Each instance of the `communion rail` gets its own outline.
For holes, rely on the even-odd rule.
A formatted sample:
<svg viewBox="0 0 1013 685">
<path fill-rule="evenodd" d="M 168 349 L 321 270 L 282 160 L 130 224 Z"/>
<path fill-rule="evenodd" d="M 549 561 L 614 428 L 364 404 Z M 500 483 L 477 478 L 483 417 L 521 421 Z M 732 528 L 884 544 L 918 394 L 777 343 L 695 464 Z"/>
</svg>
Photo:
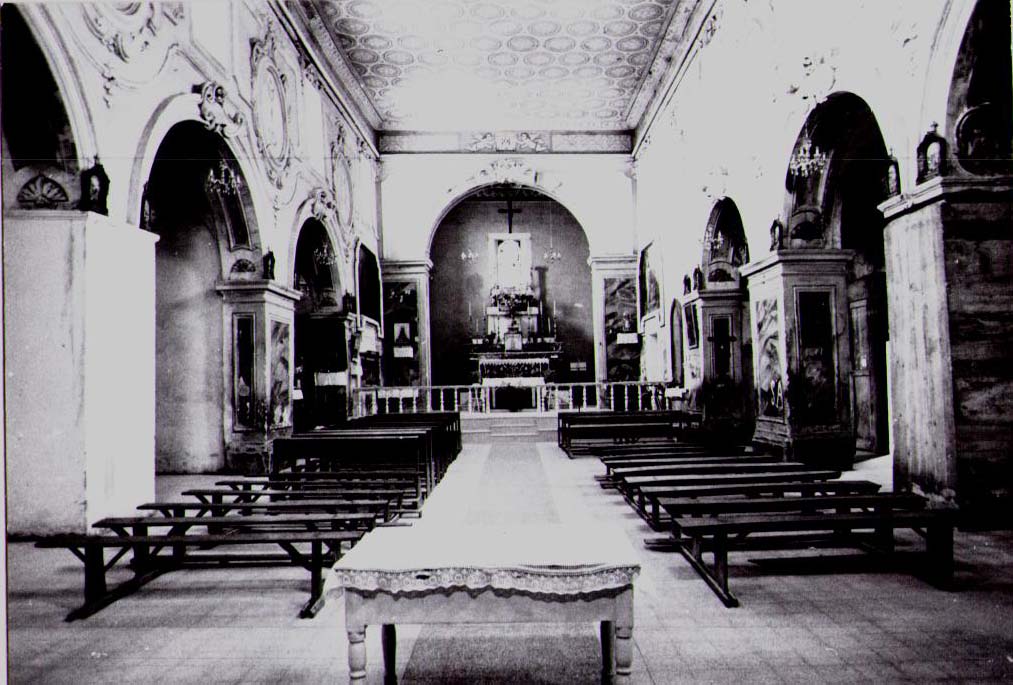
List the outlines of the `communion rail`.
<svg viewBox="0 0 1013 685">
<path fill-rule="evenodd" d="M 490 414 L 496 407 L 494 392 L 508 387 L 515 391 L 531 391 L 532 409 L 539 412 L 572 411 L 646 411 L 670 408 L 665 396 L 665 384 L 653 382 L 605 382 L 601 383 L 542 383 L 523 386 L 465 385 L 391 387 L 363 387 L 352 391 L 352 414 L 356 417 L 384 414 L 454 411 L 466 414 Z"/>
</svg>

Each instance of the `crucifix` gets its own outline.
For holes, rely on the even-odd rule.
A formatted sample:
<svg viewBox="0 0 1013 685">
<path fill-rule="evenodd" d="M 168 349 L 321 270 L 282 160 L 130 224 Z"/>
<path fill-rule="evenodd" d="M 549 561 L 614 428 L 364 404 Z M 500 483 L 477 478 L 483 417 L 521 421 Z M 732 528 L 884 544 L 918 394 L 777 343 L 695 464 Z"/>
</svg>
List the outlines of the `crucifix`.
<svg viewBox="0 0 1013 685">
<path fill-rule="evenodd" d="M 514 209 L 512 206 L 512 199 L 506 199 L 507 209 L 497 209 L 498 213 L 505 214 L 507 215 L 508 233 L 512 235 L 512 223 L 514 214 L 522 213 L 523 210 L 519 209 Z"/>
</svg>

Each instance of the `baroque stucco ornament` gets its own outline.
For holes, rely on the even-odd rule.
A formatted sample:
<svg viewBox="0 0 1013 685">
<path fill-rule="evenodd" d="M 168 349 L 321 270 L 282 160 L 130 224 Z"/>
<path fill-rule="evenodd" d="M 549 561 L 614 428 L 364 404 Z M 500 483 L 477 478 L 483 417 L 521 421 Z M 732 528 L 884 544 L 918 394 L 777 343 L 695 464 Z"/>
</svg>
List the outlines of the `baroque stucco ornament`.
<svg viewBox="0 0 1013 685">
<path fill-rule="evenodd" d="M 78 24 L 86 30 L 73 34 L 97 68 L 103 80 L 103 99 L 107 107 L 111 106 L 116 91 L 139 88 L 157 77 L 170 61 L 170 57 L 179 46 L 173 27 L 181 22 L 185 15 L 183 3 L 135 3 L 83 3 L 78 6 L 83 20 Z M 89 34 L 106 48 L 106 53 L 94 49 L 92 42 L 83 39 Z"/>
<path fill-rule="evenodd" d="M 538 181 L 538 174 L 536 170 L 529 166 L 521 159 L 513 158 L 495 160 L 488 166 L 478 171 L 469 181 L 475 185 L 482 185 L 510 183 L 514 184 L 536 186 Z M 451 188 L 447 191 L 452 193 L 455 189 Z"/>
<path fill-rule="evenodd" d="M 263 38 L 251 40 L 251 65 L 254 121 L 257 142 L 268 178 L 280 189 L 283 185 L 285 173 L 291 162 L 292 145 L 288 106 L 288 79 L 279 67 L 276 57 L 276 42 L 273 24 L 269 22 Z"/>
<path fill-rule="evenodd" d="M 200 101 L 198 107 L 200 117 L 208 130 L 214 131 L 227 138 L 234 136 L 243 125 L 244 119 L 241 113 L 235 111 L 230 114 L 226 109 L 227 92 L 221 84 L 211 81 L 193 87 L 195 92 L 200 94 Z"/>
</svg>

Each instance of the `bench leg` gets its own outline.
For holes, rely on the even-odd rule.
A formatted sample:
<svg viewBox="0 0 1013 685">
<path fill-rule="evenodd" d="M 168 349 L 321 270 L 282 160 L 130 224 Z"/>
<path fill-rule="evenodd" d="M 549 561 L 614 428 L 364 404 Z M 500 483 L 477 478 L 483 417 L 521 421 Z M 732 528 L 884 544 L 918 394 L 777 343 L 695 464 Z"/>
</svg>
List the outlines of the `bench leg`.
<svg viewBox="0 0 1013 685">
<path fill-rule="evenodd" d="M 365 625 L 347 626 L 348 646 L 348 653 L 349 675 L 350 683 L 364 683 L 366 676 L 366 668 L 367 658 L 365 640 Z"/>
<path fill-rule="evenodd" d="M 600 621 L 600 632 L 602 663 L 601 679 L 603 683 L 608 683 L 613 681 L 615 674 L 615 634 L 614 623 L 611 621 Z"/>
<path fill-rule="evenodd" d="M 396 629 L 394 624 L 384 624 L 381 629 L 381 638 L 384 663 L 384 679 L 385 685 L 396 685 L 397 681 L 396 660 Z"/>
<path fill-rule="evenodd" d="M 952 585 L 954 568 L 953 553 L 953 529 L 952 525 L 939 524 L 941 525 L 928 525 L 926 532 L 927 553 L 929 558 L 930 568 L 936 583 L 943 587 L 948 587 Z"/>
<path fill-rule="evenodd" d="M 85 556 L 85 583 L 84 592 L 86 605 L 95 603 L 104 597 L 107 593 L 104 553 L 104 549 L 97 545 L 87 545 L 84 550 Z"/>
<path fill-rule="evenodd" d="M 310 598 L 299 614 L 299 618 L 314 618 L 324 604 L 322 571 L 323 565 L 322 541 L 312 541 L 311 546 L 311 556 L 309 560 L 309 564 L 311 575 L 311 581 Z"/>
</svg>

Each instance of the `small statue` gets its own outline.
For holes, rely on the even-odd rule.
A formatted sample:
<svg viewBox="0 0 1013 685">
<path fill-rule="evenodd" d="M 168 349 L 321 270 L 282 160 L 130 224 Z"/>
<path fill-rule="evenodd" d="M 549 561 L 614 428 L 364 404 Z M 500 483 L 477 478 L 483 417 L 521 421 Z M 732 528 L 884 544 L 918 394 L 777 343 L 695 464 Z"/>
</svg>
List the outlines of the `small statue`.
<svg viewBox="0 0 1013 685">
<path fill-rule="evenodd" d="M 276 259 L 272 251 L 269 251 L 263 255 L 263 275 L 265 280 L 274 280 L 275 276 L 275 267 Z"/>
<path fill-rule="evenodd" d="M 696 266 L 693 271 L 692 281 L 693 289 L 697 291 L 700 291 L 704 289 L 703 278 L 703 273 L 700 267 Z"/>
<path fill-rule="evenodd" d="M 692 290 L 691 280 L 689 275 L 684 275 L 683 280 L 683 285 L 684 295 L 690 294 Z"/>
<path fill-rule="evenodd" d="M 110 179 L 96 156 L 94 165 L 90 168 L 81 172 L 80 176 L 81 186 L 81 192 L 77 207 L 81 211 L 89 211 L 101 214 L 108 215 L 107 203 Z"/>
<path fill-rule="evenodd" d="M 784 227 L 781 221 L 777 218 L 775 218 L 770 227 L 770 250 L 775 251 L 781 248 L 783 239 Z"/>
</svg>

